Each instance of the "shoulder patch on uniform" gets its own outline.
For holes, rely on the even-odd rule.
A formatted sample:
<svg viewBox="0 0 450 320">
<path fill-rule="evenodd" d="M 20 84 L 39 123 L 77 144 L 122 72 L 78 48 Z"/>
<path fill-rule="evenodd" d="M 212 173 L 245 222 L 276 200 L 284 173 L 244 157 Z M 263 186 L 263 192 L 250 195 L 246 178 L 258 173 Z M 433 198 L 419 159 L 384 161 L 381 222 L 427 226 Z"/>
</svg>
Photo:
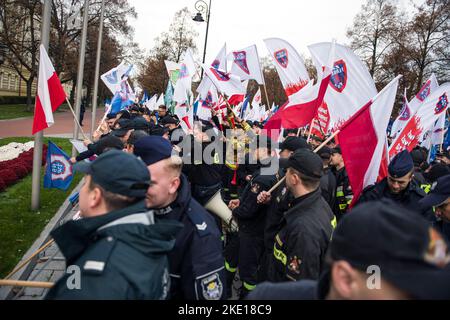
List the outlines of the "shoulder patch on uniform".
<svg viewBox="0 0 450 320">
<path fill-rule="evenodd" d="M 86 261 L 83 267 L 84 270 L 91 271 L 95 271 L 102 272 L 105 266 L 105 262 L 99 261 L 87 260 L 89 261 Z"/>
<path fill-rule="evenodd" d="M 205 216 L 198 212 L 194 212 L 197 208 L 195 205 L 192 209 L 190 205 L 188 209 L 186 212 L 189 218 L 195 227 L 197 233 L 201 238 L 210 234 L 210 228 L 207 223 L 205 219 Z M 199 207 L 199 210 L 203 209 L 204 210 L 203 208 Z"/>
<path fill-rule="evenodd" d="M 261 189 L 261 186 L 257 183 L 253 183 L 251 186 L 251 192 L 257 194 L 259 194 Z"/>
<path fill-rule="evenodd" d="M 215 273 L 211 275 L 202 279 L 201 281 L 201 285 L 203 297 L 207 300 L 218 300 L 222 297 L 223 289 L 223 285 L 221 281 L 218 273 Z"/>
<path fill-rule="evenodd" d="M 298 256 L 295 256 L 291 258 L 288 264 L 288 269 L 295 274 L 300 274 L 300 265 L 302 264 L 302 260 L 298 258 L 296 257 Z"/>
</svg>

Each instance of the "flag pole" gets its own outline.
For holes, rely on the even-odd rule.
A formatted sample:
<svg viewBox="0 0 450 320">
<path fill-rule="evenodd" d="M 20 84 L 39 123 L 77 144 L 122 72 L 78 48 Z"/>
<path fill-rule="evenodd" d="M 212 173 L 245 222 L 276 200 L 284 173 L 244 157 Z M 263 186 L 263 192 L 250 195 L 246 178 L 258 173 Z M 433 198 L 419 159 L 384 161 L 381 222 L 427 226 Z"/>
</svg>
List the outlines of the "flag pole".
<svg viewBox="0 0 450 320">
<path fill-rule="evenodd" d="M 83 26 L 81 44 L 79 55 L 79 59 L 77 77 L 76 91 L 75 110 L 75 119 L 79 119 L 81 103 L 82 96 L 84 68 L 86 47 L 87 32 L 88 22 L 89 4 L 89 0 L 84 0 L 84 9 Z M 75 124 L 74 128 L 73 139 L 78 139 L 79 132 L 79 128 Z M 74 146 L 72 149 L 72 156 L 75 156 L 77 152 Z"/>
<path fill-rule="evenodd" d="M 99 34 L 98 37 L 97 50 L 96 65 L 94 81 L 94 88 L 92 102 L 92 110 L 91 123 L 90 136 L 93 140 L 94 129 L 96 118 L 97 103 L 98 95 L 98 88 L 100 65 L 100 61 L 102 42 L 103 30 L 104 14 L 105 4 L 105 0 L 102 0 L 100 18 Z"/>
<path fill-rule="evenodd" d="M 309 129 L 309 131 L 307 141 L 308 144 L 310 141 L 312 130 L 312 128 L 314 124 L 315 119 L 313 117 L 313 121 L 312 119 Z"/>
<path fill-rule="evenodd" d="M 69 108 L 71 111 L 74 117 L 75 121 L 83 136 L 85 140 L 89 140 L 85 133 L 84 132 L 81 126 L 77 117 L 76 116 L 72 106 L 70 102 L 66 96 L 66 101 L 68 104 Z"/>
<path fill-rule="evenodd" d="M 38 210 L 40 206 L 40 190 L 42 158 L 43 136 L 43 130 L 42 130 L 35 134 L 33 157 L 32 184 L 31 205 L 31 209 L 34 211 Z M 43 4 L 43 8 L 41 32 L 41 46 L 42 44 L 47 51 L 49 44 L 50 26 L 51 6 L 52 4 L 50 0 L 46 0 Z M 39 63 L 41 65 L 41 57 Z"/>
<path fill-rule="evenodd" d="M 329 142 L 338 134 L 340 133 L 340 130 L 338 130 L 335 132 L 326 140 L 319 146 L 314 150 L 314 153 L 317 153 Z M 276 184 L 267 192 L 270 194 L 275 190 L 285 181 L 286 177 L 285 175 L 277 184 Z"/>
<path fill-rule="evenodd" d="M 268 106 L 269 110 L 271 109 L 270 102 L 269 100 L 267 91 L 265 83 L 263 85 L 264 90 L 267 103 L 267 108 Z"/>
</svg>

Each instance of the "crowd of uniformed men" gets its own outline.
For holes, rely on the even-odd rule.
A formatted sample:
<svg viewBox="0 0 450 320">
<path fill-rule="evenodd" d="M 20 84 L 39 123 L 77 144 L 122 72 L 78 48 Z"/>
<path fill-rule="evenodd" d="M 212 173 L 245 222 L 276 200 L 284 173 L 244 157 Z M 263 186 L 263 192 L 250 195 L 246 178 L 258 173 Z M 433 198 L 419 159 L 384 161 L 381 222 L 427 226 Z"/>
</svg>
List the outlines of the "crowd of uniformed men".
<svg viewBox="0 0 450 320">
<path fill-rule="evenodd" d="M 248 123 L 236 117 L 222 122 L 214 112 L 211 122 L 197 121 L 187 135 L 180 126 L 180 120 L 161 106 L 153 113 L 137 104 L 116 114 L 109 114 L 92 141 L 85 141 L 88 150 L 71 159 L 77 171 L 85 173 L 84 183 L 79 193 L 80 219 L 68 222 L 53 231 L 52 235 L 66 259 L 67 266 L 76 265 L 81 269 L 81 286 L 71 290 L 67 285 L 70 274 L 64 275 L 48 293 L 47 299 L 151 299 L 210 300 L 231 298 L 237 283 L 242 283 L 238 290 L 239 298 L 261 299 L 450 299 L 450 255 L 448 244 L 450 237 L 450 158 L 448 150 L 439 154 L 436 161 L 428 164 L 426 149 L 417 148 L 410 153 L 403 151 L 390 162 L 387 178 L 365 189 L 357 204 L 352 206 L 353 195 L 340 147 L 332 140 L 314 152 L 323 141 L 313 136 L 307 141 L 303 130 L 286 130 L 279 145 L 266 136 L 260 123 Z M 224 222 L 215 212 L 207 211 L 204 206 L 218 193 L 231 212 L 233 224 Z"/>
</svg>

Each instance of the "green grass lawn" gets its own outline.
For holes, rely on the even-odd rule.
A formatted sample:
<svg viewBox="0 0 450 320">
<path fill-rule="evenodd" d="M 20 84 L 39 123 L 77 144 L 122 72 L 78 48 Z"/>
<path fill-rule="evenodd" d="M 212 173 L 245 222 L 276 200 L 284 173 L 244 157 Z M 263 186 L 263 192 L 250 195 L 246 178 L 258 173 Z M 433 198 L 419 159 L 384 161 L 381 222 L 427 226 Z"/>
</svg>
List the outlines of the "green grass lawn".
<svg viewBox="0 0 450 320">
<path fill-rule="evenodd" d="M 36 239 L 67 197 L 72 193 L 72 189 L 78 184 L 82 177 L 79 173 L 75 176 L 71 186 L 67 192 L 56 189 L 47 189 L 41 188 L 41 207 L 39 211 L 31 211 L 31 189 L 32 177 L 30 173 L 29 175 L 16 184 L 7 188 L 4 192 L 0 192 L 0 278 L 4 277 L 12 270 Z M 71 149 L 71 145 L 68 139 L 56 138 L 51 138 L 52 143 L 53 142 L 70 155 Z M 33 139 L 22 137 L 20 138 L 10 138 L 0 139 L 0 147 L 11 142 L 17 142 L 24 143 Z M 44 166 L 41 175 L 41 187 L 43 184 Z M 48 138 L 44 138 L 44 143 L 48 144 Z"/>
<path fill-rule="evenodd" d="M 26 105 L 24 104 L 18 104 L 14 105 L 0 105 L 0 120 L 14 119 L 18 118 L 29 117 L 33 117 L 34 113 L 34 105 L 30 112 L 29 113 L 26 109 Z M 67 105 L 62 105 L 61 107 L 57 109 L 57 112 L 64 112 L 70 109 L 68 107 Z"/>
</svg>

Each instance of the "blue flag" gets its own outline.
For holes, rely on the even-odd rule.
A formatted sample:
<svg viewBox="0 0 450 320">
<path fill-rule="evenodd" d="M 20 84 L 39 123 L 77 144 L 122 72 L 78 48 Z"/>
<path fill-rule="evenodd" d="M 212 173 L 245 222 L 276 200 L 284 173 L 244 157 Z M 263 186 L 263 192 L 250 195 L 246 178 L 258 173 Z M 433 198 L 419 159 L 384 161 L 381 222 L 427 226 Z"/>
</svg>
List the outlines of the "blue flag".
<svg viewBox="0 0 450 320">
<path fill-rule="evenodd" d="M 245 112 L 248 106 L 248 104 L 250 100 L 250 95 L 248 95 L 243 103 L 240 114 L 239 113 L 239 118 L 243 119 L 243 118 L 245 114 Z"/>
<path fill-rule="evenodd" d="M 147 92 L 145 89 L 144 94 L 140 103 L 143 104 L 145 104 L 149 99 L 149 97 Z"/>
<path fill-rule="evenodd" d="M 63 190 L 67 190 L 69 187 L 73 179 L 73 174 L 72 165 L 68 156 L 59 148 L 53 143 L 49 140 L 47 155 L 47 166 L 44 178 L 44 188 L 55 188 Z"/>
<path fill-rule="evenodd" d="M 446 132 L 444 138 L 443 146 L 443 150 L 448 150 L 448 149 L 450 146 L 450 128 L 449 123 L 450 119 L 447 117 L 445 124 Z"/>
<path fill-rule="evenodd" d="M 165 104 L 167 108 L 170 108 L 171 104 L 172 104 L 174 89 L 171 83 L 171 81 L 168 81 L 168 84 L 165 92 L 164 97 Z"/>
</svg>

